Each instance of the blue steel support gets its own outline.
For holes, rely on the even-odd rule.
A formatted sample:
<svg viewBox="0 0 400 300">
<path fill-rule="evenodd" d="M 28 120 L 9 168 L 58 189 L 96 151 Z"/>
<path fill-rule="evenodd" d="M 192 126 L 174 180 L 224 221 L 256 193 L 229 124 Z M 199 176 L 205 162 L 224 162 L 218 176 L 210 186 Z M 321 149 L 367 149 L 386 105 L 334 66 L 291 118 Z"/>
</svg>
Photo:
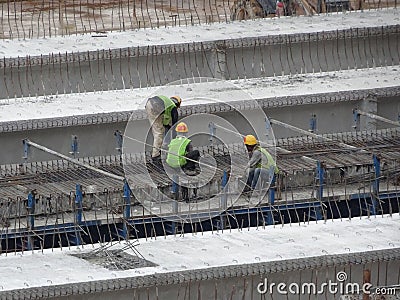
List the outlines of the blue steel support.
<svg viewBox="0 0 400 300">
<path fill-rule="evenodd" d="M 219 229 L 224 229 L 225 227 L 226 222 L 226 218 L 224 215 L 227 208 L 227 192 L 228 174 L 226 170 L 225 171 L 224 169 L 222 178 L 221 183 L 222 192 L 220 200 L 220 206 L 223 211 L 223 212 L 220 216 L 220 222 Z"/>
<path fill-rule="evenodd" d="M 124 213 L 123 215 L 124 219 L 123 226 L 122 235 L 124 239 L 129 239 L 127 223 L 131 215 L 131 202 L 130 189 L 127 181 L 125 179 L 123 191 L 124 193 Z"/>
<path fill-rule="evenodd" d="M 210 143 L 213 144 L 214 142 L 215 137 L 216 133 L 216 127 L 214 123 L 212 122 L 210 122 L 208 126 L 209 128 L 210 137 L 209 138 Z"/>
<path fill-rule="evenodd" d="M 78 150 L 78 137 L 74 135 L 72 136 L 71 145 L 71 150 L 70 154 L 72 154 L 75 159 L 77 157 L 75 156 L 79 153 Z"/>
<path fill-rule="evenodd" d="M 35 197 L 36 193 L 35 189 L 28 194 L 28 208 L 27 206 L 28 212 L 28 226 L 29 230 L 33 230 L 34 228 L 34 219 L 35 209 L 36 199 Z M 30 235 L 28 235 L 27 242 L 27 250 L 32 250 L 34 245 L 34 237 Z"/>
<path fill-rule="evenodd" d="M 360 115 L 357 110 L 358 109 L 353 109 L 353 119 L 354 123 L 353 128 L 357 131 L 359 131 L 360 127 Z"/>
<path fill-rule="evenodd" d="M 317 119 L 315 114 L 312 114 L 312 115 L 309 122 L 309 132 L 314 133 L 316 131 L 317 127 Z"/>
<path fill-rule="evenodd" d="M 114 134 L 116 141 L 117 147 L 115 148 L 121 156 L 122 152 L 123 138 L 123 137 L 122 133 L 118 130 L 117 129 L 114 133 Z"/>
<path fill-rule="evenodd" d="M 23 154 L 24 152 L 23 158 L 26 162 L 27 161 L 29 154 L 29 147 L 30 147 L 25 138 L 23 141 Z"/>
<path fill-rule="evenodd" d="M 80 184 L 76 184 L 75 203 L 76 212 L 75 213 L 75 234 L 74 239 L 75 245 L 79 245 L 81 244 L 81 240 L 79 231 L 77 230 L 77 226 L 81 224 L 82 222 L 82 214 L 83 210 L 82 205 L 83 198 L 82 191 L 82 187 Z"/>
<path fill-rule="evenodd" d="M 324 175 L 325 171 L 323 163 L 319 161 L 317 161 L 317 165 L 316 170 L 317 175 L 318 189 L 316 194 L 316 198 L 320 201 L 324 200 L 323 199 L 324 193 Z M 320 220 L 323 218 L 322 213 L 322 206 L 317 206 L 319 207 L 315 207 L 311 208 L 309 218 L 311 219 Z"/>
<path fill-rule="evenodd" d="M 373 162 L 375 173 L 375 179 L 373 183 L 373 194 L 371 198 L 371 202 L 370 213 L 374 215 L 376 214 L 377 203 L 380 187 L 380 178 L 381 174 L 380 159 L 377 155 L 373 154 Z"/>
</svg>

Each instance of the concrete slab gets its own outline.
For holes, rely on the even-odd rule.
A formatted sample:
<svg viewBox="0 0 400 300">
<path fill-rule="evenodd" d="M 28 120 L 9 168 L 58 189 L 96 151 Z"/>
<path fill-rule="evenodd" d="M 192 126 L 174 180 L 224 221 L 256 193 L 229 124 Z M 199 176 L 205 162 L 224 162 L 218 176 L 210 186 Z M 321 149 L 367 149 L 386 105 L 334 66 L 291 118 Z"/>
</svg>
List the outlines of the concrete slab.
<svg viewBox="0 0 400 300">
<path fill-rule="evenodd" d="M 219 23 L 182 27 L 172 27 L 152 29 L 144 29 L 122 32 L 109 32 L 98 38 L 99 34 L 87 34 L 34 39 L 18 40 L 3 40 L 0 44 L 0 57 L 11 58 L 40 56 L 44 54 L 58 53 L 95 51 L 99 49 L 105 49 L 109 50 L 121 48 L 160 45 L 176 45 L 197 42 L 203 42 L 247 38 L 254 38 L 268 35 L 275 36 L 289 34 L 302 34 L 316 32 L 343 30 L 352 28 L 375 27 L 398 25 L 399 21 L 399 13 L 397 9 L 378 10 L 360 11 L 342 14 L 337 13 L 318 15 L 311 17 L 292 17 L 261 19 L 242 22 Z"/>
<path fill-rule="evenodd" d="M 400 247 L 400 224 L 399 214 L 391 216 L 387 215 L 368 218 L 365 217 L 314 223 L 304 223 L 280 226 L 271 226 L 219 232 L 208 232 L 178 236 L 170 236 L 154 239 L 140 240 L 140 245 L 135 248 L 148 260 L 158 265 L 154 267 L 140 268 L 122 271 L 111 271 L 70 255 L 99 249 L 99 245 L 28 252 L 14 254 L 0 255 L 0 275 L 2 279 L 0 286 L 0 298 L 8 291 L 31 288 L 52 289 L 60 285 L 68 286 L 80 283 L 112 280 L 126 278 L 134 278 L 138 282 L 146 276 L 153 275 L 157 276 L 174 272 L 204 270 L 208 269 L 212 272 L 217 268 L 236 266 L 240 268 L 257 263 L 276 262 L 284 262 L 290 260 L 317 257 L 363 253 L 366 258 L 371 251 L 396 249 Z M 111 248 L 118 249 L 124 247 L 126 243 L 117 243 Z M 127 253 L 134 254 L 130 249 Z"/>
<path fill-rule="evenodd" d="M 254 99 L 265 102 L 265 106 L 270 107 L 286 105 L 282 101 L 287 98 L 319 94 L 359 92 L 380 89 L 399 88 L 400 77 L 399 66 L 375 68 L 304 74 L 237 80 L 208 82 L 205 78 L 201 83 L 171 85 L 169 86 L 98 92 L 53 95 L 0 100 L 0 125 L 5 126 L 7 122 L 46 119 L 58 119 L 64 117 L 72 118 L 78 116 L 115 113 L 123 113 L 144 109 L 145 101 L 150 95 L 161 94 L 173 95 L 178 94 L 184 99 L 182 104 L 183 108 L 194 105 L 238 101 Z M 297 102 L 297 104 L 310 104 L 323 102 L 321 100 L 309 98 L 310 103 Z"/>
</svg>

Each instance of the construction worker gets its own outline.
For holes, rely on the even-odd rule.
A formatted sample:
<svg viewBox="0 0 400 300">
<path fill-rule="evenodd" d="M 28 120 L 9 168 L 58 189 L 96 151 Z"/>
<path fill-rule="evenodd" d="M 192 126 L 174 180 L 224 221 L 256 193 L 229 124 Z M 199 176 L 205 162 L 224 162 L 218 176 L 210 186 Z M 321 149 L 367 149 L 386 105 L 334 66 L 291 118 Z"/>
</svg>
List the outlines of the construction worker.
<svg viewBox="0 0 400 300">
<path fill-rule="evenodd" d="M 183 122 L 181 122 L 176 126 L 175 131 L 177 132 L 177 136 L 173 139 L 171 141 L 168 146 L 168 150 L 166 162 L 171 168 L 181 168 L 188 175 L 194 175 L 198 170 L 198 161 L 200 157 L 200 154 L 198 150 L 194 150 L 190 139 L 186 137 L 188 130 L 188 126 Z"/>
<path fill-rule="evenodd" d="M 254 135 L 246 135 L 244 138 L 244 143 L 246 147 L 249 154 L 250 158 L 249 162 L 247 163 L 246 170 L 248 174 L 247 181 L 247 185 L 244 192 L 256 189 L 256 185 L 260 178 L 264 181 L 268 181 L 273 174 L 278 174 L 279 170 L 276 165 L 276 163 L 270 153 L 265 149 L 260 146 L 257 140 Z M 261 184 L 262 182 L 258 183 Z"/>
<path fill-rule="evenodd" d="M 153 136 L 153 146 L 151 155 L 153 162 L 161 164 L 161 148 L 163 143 L 163 139 L 165 135 L 168 131 L 178 120 L 178 110 L 177 110 L 180 106 L 182 101 L 180 97 L 176 96 L 168 97 L 160 95 L 161 96 L 155 96 L 147 100 L 145 108 L 151 125 Z M 175 135 L 173 132 L 173 138 Z"/>
</svg>

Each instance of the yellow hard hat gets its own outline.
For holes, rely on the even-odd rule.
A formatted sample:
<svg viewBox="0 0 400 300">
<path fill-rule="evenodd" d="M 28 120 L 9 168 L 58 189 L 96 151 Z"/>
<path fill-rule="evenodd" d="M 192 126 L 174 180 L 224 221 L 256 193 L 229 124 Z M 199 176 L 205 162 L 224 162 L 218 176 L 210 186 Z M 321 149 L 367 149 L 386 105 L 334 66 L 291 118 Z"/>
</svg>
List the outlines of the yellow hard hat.
<svg viewBox="0 0 400 300">
<path fill-rule="evenodd" d="M 246 135 L 244 138 L 244 144 L 247 145 L 251 145 L 249 146 L 255 145 L 257 144 L 257 140 L 255 136 L 253 135 Z"/>
<path fill-rule="evenodd" d="M 184 133 L 188 132 L 188 128 L 186 124 L 184 122 L 180 122 L 176 127 L 176 132 Z"/>
<path fill-rule="evenodd" d="M 171 100 L 176 100 L 177 107 L 180 107 L 182 101 L 181 97 L 177 96 L 173 96 L 169 98 L 173 99 Z"/>
</svg>

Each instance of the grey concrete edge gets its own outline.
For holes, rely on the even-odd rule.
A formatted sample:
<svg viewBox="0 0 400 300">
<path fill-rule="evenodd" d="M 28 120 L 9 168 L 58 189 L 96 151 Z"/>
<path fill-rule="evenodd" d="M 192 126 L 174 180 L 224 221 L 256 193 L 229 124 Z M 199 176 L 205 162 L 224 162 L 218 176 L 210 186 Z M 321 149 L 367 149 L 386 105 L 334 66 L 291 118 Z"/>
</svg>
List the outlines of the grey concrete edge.
<svg viewBox="0 0 400 300">
<path fill-rule="evenodd" d="M 247 264 L 224 266 L 226 267 L 214 267 L 203 269 L 181 271 L 133 277 L 104 280 L 32 288 L 20 289 L 9 291 L 0 291 L 0 299 L 5 300 L 12 299 L 16 300 L 23 299 L 43 299 L 53 297 L 79 295 L 91 293 L 108 292 L 129 289 L 134 289 L 175 284 L 179 284 L 207 280 L 217 280 L 225 278 L 230 278 L 250 276 L 264 276 L 271 273 L 296 271 L 321 268 L 337 267 L 352 264 L 365 264 L 379 262 L 388 262 L 400 259 L 400 248 L 391 248 L 393 249 L 375 250 L 371 251 L 336 255 L 331 255 L 276 261 Z"/>
<path fill-rule="evenodd" d="M 0 122 L 0 132 L 14 132 L 54 128 L 78 126 L 108 124 L 126 122 L 130 119 L 133 120 L 142 120 L 147 118 L 147 113 L 143 110 L 136 110 L 134 111 L 125 111 L 95 114 L 90 114 L 78 116 L 69 116 L 58 118 L 51 118 Z M 400 85 L 394 87 L 390 87 L 360 90 L 341 91 L 328 93 L 322 93 L 303 95 L 257 99 L 258 104 L 264 109 L 298 105 L 317 104 L 333 103 L 362 100 L 371 95 L 382 98 L 387 97 L 396 97 L 400 96 Z M 256 108 L 254 102 L 255 101 L 237 101 L 224 104 L 219 103 L 215 104 L 210 104 L 186 106 L 181 109 L 181 116 L 187 116 L 196 113 L 219 113 L 237 110 L 251 110 Z"/>
<path fill-rule="evenodd" d="M 362 27 L 302 33 L 256 36 L 245 38 L 232 38 L 220 40 L 172 44 L 130 47 L 113 49 L 105 49 L 93 51 L 70 53 L 51 53 L 38 56 L 14 57 L 0 59 L 0 68 L 7 68 L 31 66 L 47 64 L 57 64 L 70 63 L 103 60 L 117 59 L 131 57 L 135 57 L 168 54 L 173 53 L 173 54 L 202 51 L 209 51 L 218 48 L 230 49 L 239 47 L 244 48 L 259 46 L 307 42 L 311 42 L 327 40 L 348 39 L 387 35 L 400 33 L 400 24 L 381 26 L 369 27 Z"/>
</svg>

